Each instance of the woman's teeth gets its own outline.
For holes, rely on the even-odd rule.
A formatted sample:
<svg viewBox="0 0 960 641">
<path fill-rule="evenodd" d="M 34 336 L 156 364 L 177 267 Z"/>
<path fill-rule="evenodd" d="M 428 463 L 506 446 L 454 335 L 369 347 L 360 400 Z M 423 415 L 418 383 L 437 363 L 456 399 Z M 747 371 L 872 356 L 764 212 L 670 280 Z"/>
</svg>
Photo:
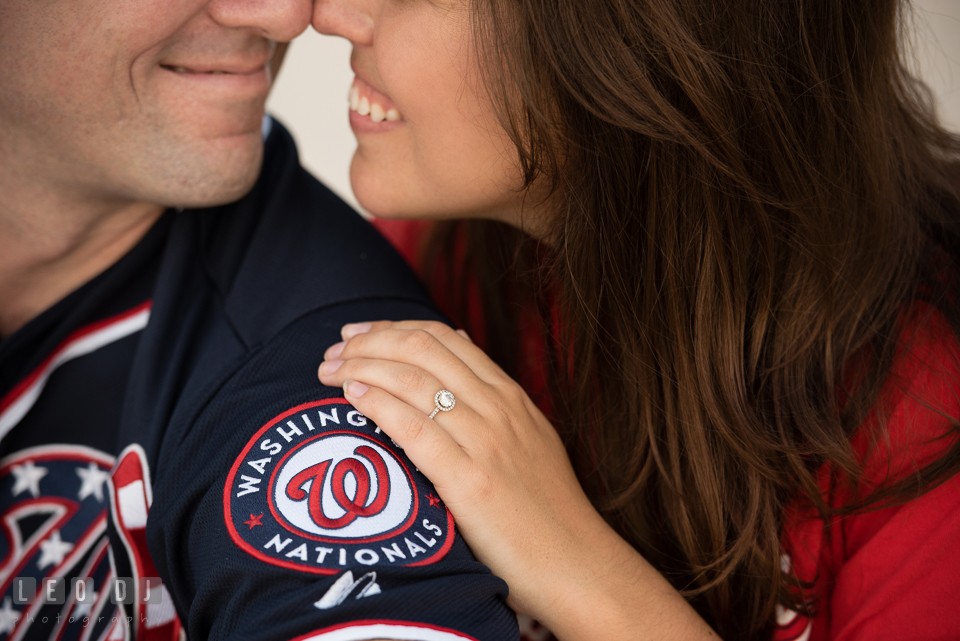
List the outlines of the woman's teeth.
<svg viewBox="0 0 960 641">
<path fill-rule="evenodd" d="M 369 116 L 373 122 L 381 122 L 385 120 L 392 122 L 401 120 L 401 115 L 395 108 L 391 108 L 385 111 L 381 105 L 375 102 L 372 104 L 366 96 L 360 97 L 358 86 L 354 85 L 350 89 L 348 96 L 350 110 L 355 111 L 362 116 Z"/>
</svg>

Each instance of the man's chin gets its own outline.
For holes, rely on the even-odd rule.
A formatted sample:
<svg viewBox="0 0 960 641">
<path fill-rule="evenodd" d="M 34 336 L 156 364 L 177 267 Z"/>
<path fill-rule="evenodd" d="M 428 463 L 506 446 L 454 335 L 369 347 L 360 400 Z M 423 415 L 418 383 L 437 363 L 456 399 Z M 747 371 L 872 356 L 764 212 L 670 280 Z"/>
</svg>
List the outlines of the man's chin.
<svg viewBox="0 0 960 641">
<path fill-rule="evenodd" d="M 173 201 L 173 206 L 192 209 L 218 206 L 228 204 L 241 199 L 252 189 L 258 177 L 261 164 L 257 163 L 254 167 L 245 167 L 242 174 L 238 171 L 229 176 L 215 175 L 204 181 L 191 182 L 188 189 L 180 190 Z"/>
<path fill-rule="evenodd" d="M 153 165 L 157 169 L 151 191 L 156 190 L 152 201 L 175 207 L 196 208 L 217 206 L 237 201 L 250 191 L 258 178 L 263 161 L 263 140 L 259 130 L 254 134 L 247 134 L 181 147 L 179 152 L 170 151 L 155 157 Z"/>
</svg>

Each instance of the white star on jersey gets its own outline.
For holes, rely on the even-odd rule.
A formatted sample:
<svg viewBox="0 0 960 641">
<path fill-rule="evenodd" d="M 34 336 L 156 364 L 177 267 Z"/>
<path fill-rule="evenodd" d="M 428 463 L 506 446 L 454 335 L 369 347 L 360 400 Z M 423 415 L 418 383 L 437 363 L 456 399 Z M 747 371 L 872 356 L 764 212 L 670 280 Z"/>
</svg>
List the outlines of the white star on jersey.
<svg viewBox="0 0 960 641">
<path fill-rule="evenodd" d="M 110 475 L 108 471 L 101 470 L 95 463 L 90 462 L 87 468 L 75 468 L 77 474 L 83 482 L 78 494 L 78 498 L 81 502 L 86 498 L 92 495 L 96 497 L 97 501 L 102 503 L 104 500 L 103 485 Z"/>
<path fill-rule="evenodd" d="M 59 530 L 54 530 L 48 539 L 40 543 L 41 555 L 37 563 L 38 569 L 43 569 L 51 565 L 58 565 L 63 562 L 64 557 L 74 548 L 73 544 L 62 540 Z"/>
<path fill-rule="evenodd" d="M 39 483 L 42 478 L 48 473 L 48 469 L 43 467 L 37 467 L 32 460 L 28 460 L 22 465 L 14 465 L 11 470 L 16 479 L 12 492 L 15 497 L 24 491 L 29 490 L 34 499 L 40 495 Z"/>
<path fill-rule="evenodd" d="M 20 617 L 20 613 L 12 608 L 12 602 L 10 597 L 5 597 L 3 603 L 2 608 L 0 608 L 0 634 L 8 634 L 13 631 Z"/>
</svg>

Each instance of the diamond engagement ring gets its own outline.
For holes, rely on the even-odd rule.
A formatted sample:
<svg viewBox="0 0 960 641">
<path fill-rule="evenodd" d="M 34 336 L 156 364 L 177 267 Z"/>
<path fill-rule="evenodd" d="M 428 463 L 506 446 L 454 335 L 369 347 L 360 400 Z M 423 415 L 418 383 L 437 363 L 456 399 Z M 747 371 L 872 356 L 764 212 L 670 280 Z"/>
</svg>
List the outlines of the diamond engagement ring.
<svg viewBox="0 0 960 641">
<path fill-rule="evenodd" d="M 438 412 L 442 411 L 446 412 L 452 410 L 456 403 L 455 397 L 450 391 L 443 389 L 438 392 L 434 397 L 435 403 L 435 409 L 429 416 L 430 420 L 434 418 Z"/>
</svg>

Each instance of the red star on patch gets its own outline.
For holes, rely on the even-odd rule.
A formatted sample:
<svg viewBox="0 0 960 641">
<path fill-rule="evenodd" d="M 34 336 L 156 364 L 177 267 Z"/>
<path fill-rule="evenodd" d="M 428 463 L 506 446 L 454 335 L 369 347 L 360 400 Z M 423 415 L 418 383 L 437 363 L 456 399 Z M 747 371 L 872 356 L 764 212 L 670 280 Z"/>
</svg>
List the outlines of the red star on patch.
<svg viewBox="0 0 960 641">
<path fill-rule="evenodd" d="M 432 494 L 429 494 L 425 497 L 428 499 L 430 506 L 437 506 L 442 502 L 439 498 Z"/>
<path fill-rule="evenodd" d="M 260 514 L 259 516 L 255 516 L 252 514 L 250 514 L 250 519 L 244 522 L 244 524 L 248 524 L 251 531 L 255 526 L 259 525 L 263 525 L 261 520 L 264 514 Z"/>
</svg>

